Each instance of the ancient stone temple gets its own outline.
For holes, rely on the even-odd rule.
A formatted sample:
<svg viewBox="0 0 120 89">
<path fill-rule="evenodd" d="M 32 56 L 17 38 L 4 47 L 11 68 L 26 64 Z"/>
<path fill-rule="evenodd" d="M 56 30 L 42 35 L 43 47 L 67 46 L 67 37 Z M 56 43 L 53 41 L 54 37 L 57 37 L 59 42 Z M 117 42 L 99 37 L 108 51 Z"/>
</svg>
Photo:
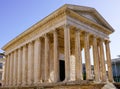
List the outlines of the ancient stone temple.
<svg viewBox="0 0 120 89">
<path fill-rule="evenodd" d="M 66 83 L 72 81 L 82 81 L 80 82 L 89 80 L 94 82 L 97 83 L 113 82 L 110 51 L 109 44 L 110 43 L 109 36 L 114 30 L 97 11 L 93 8 L 81 6 L 73 5 L 66 4 L 34 25 L 12 40 L 8 43 L 2 48 L 5 52 L 6 58 L 5 73 L 4 82 L 4 86 L 8 87 L 13 86 L 29 86 L 33 85 L 34 86 L 38 85 L 47 84 Z M 83 61 L 85 61 L 85 69 L 86 73 L 84 75 L 83 72 Z M 105 63 L 106 65 L 107 63 L 107 69 L 106 67 Z M 92 60 L 93 66 L 91 63 Z"/>
</svg>

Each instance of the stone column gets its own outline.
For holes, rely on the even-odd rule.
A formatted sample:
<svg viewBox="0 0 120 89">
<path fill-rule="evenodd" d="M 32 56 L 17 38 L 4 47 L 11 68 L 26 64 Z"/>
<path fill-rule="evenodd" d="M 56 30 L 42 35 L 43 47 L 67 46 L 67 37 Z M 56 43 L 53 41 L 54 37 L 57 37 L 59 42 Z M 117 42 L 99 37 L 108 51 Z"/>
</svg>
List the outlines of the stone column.
<svg viewBox="0 0 120 89">
<path fill-rule="evenodd" d="M 13 82 L 13 51 L 10 56 L 10 76 L 9 80 L 10 78 L 9 85 L 12 86 Z"/>
<path fill-rule="evenodd" d="M 11 84 L 11 53 L 8 55 L 10 55 L 9 60 L 9 87 Z"/>
<path fill-rule="evenodd" d="M 113 78 L 112 69 L 112 63 L 111 65 L 112 61 L 111 63 L 111 57 L 109 44 L 110 41 L 106 40 L 105 42 L 106 52 L 106 56 L 108 69 L 108 80 L 111 82 L 113 82 Z"/>
<path fill-rule="evenodd" d="M 8 73 L 7 75 L 8 68 L 7 70 L 8 66 L 7 68 L 8 64 L 8 55 L 6 55 L 5 64 L 5 74 L 4 78 L 5 76 L 4 86 L 5 86 L 9 85 L 7 83 L 7 77 Z"/>
<path fill-rule="evenodd" d="M 15 76 L 14 69 L 15 71 L 14 67 L 15 69 L 15 63 L 14 65 L 15 57 L 15 50 L 13 53 L 13 66 L 14 64 L 13 69 L 13 78 L 12 83 L 13 81 L 13 85 L 14 87 Z"/>
<path fill-rule="evenodd" d="M 10 74 L 9 76 L 10 66 L 10 54 L 8 54 L 7 61 L 7 73 L 6 78 L 7 84 L 6 82 L 7 86 L 9 86 L 9 78 Z"/>
<path fill-rule="evenodd" d="M 14 80 L 13 81 L 14 85 L 17 85 L 17 72 L 18 68 L 17 70 L 18 66 L 16 65 L 18 65 L 17 60 L 18 62 L 17 58 L 18 58 L 17 54 L 17 50 L 15 50 L 14 53 Z"/>
<path fill-rule="evenodd" d="M 106 82 L 106 72 L 105 61 L 104 52 L 103 43 L 103 39 L 101 39 L 99 45 L 100 43 L 100 63 L 101 67 L 100 65 L 101 68 L 102 78 L 101 77 L 102 82 Z"/>
<path fill-rule="evenodd" d="M 75 74 L 76 72 L 76 78 L 75 76 L 76 80 L 83 80 L 82 67 L 82 58 L 81 51 L 80 38 L 80 32 L 81 31 L 77 30 L 75 32 L 75 54 L 76 58 L 75 63 L 75 72 L 76 70 Z"/>
<path fill-rule="evenodd" d="M 40 73 L 41 69 L 40 64 L 41 66 L 41 41 L 38 37 L 35 41 L 34 48 L 34 84 L 39 84 L 41 79 L 40 78 L 41 74 Z"/>
<path fill-rule="evenodd" d="M 3 86 L 6 86 L 6 78 L 7 72 L 6 74 L 7 68 L 7 56 L 4 57 L 6 57 L 4 65 L 4 82 Z"/>
<path fill-rule="evenodd" d="M 12 83 L 12 87 L 14 83 L 13 84 L 14 78 L 14 52 L 12 52 L 12 81 L 11 79 Z"/>
<path fill-rule="evenodd" d="M 59 80 L 59 59 L 58 46 L 58 34 L 56 29 L 53 34 L 54 36 L 53 40 L 54 38 L 54 82 L 58 82 Z"/>
<path fill-rule="evenodd" d="M 90 56 L 90 52 L 89 47 L 90 49 L 89 42 L 89 33 L 85 32 L 84 43 L 84 49 L 85 55 L 85 59 L 86 73 L 86 79 L 89 79 L 87 80 L 92 79 L 91 71 L 91 67 Z"/>
<path fill-rule="evenodd" d="M 15 74 L 16 62 L 15 64 L 16 58 L 16 51 L 14 51 L 13 60 L 14 60 L 13 63 L 14 67 L 13 68 L 13 84 L 15 87 Z"/>
<path fill-rule="evenodd" d="M 8 74 L 9 72 L 8 79 L 8 84 L 10 87 L 10 80 L 11 82 L 10 78 L 11 76 L 10 73 L 11 75 L 10 68 L 11 63 L 10 65 L 11 61 L 10 63 L 11 56 L 11 53 L 9 53 L 9 66 L 8 71 L 9 69 Z"/>
<path fill-rule="evenodd" d="M 23 46 L 22 55 L 22 85 L 26 85 L 27 83 L 27 73 L 28 69 L 27 71 L 28 62 L 27 64 L 28 56 L 27 45 L 25 45 Z"/>
<path fill-rule="evenodd" d="M 99 70 L 100 72 L 99 67 L 99 62 L 98 57 L 99 53 L 98 55 L 97 41 L 97 37 L 95 36 L 93 36 L 93 52 L 94 66 L 94 70 L 95 80 L 97 83 L 100 79 L 100 73 Z"/>
<path fill-rule="evenodd" d="M 99 65 L 98 63 L 99 69 L 100 81 L 102 78 L 102 71 L 101 73 L 102 69 L 101 70 L 102 66 L 101 68 L 100 57 L 100 45 L 99 40 L 97 46 L 98 55 L 98 59 Z"/>
<path fill-rule="evenodd" d="M 41 42 L 41 49 L 42 47 L 41 54 L 41 66 L 40 64 L 41 69 L 40 74 L 41 74 L 40 79 L 41 79 L 41 83 L 45 81 L 45 41 L 44 37 L 42 37 L 40 38 Z"/>
<path fill-rule="evenodd" d="M 45 67 L 44 65 L 45 69 L 45 82 L 48 82 L 49 76 L 49 38 L 47 34 L 45 36 Z"/>
<path fill-rule="evenodd" d="M 18 86 L 22 84 L 22 49 L 20 47 L 18 50 L 18 64 L 17 77 L 17 84 Z"/>
<path fill-rule="evenodd" d="M 64 52 L 65 58 L 64 56 L 65 60 L 65 81 L 69 81 L 70 79 L 70 29 L 68 25 L 65 25 L 64 30 Z"/>
<path fill-rule="evenodd" d="M 28 85 L 29 85 L 33 84 L 34 80 L 34 58 L 33 60 L 34 56 L 34 51 L 32 50 L 34 50 L 33 46 L 33 42 L 30 42 L 28 45 Z"/>
</svg>

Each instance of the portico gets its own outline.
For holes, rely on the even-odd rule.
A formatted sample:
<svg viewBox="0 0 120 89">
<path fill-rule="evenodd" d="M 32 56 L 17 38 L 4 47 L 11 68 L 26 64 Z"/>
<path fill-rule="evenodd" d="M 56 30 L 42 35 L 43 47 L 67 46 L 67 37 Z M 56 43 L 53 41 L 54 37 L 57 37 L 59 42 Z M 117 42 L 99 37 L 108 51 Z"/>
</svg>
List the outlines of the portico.
<svg viewBox="0 0 120 89">
<path fill-rule="evenodd" d="M 5 52 L 6 58 L 6 62 L 5 79 L 4 86 L 17 86 L 34 85 L 38 85 L 44 83 L 53 83 L 60 82 L 60 62 L 61 58 L 60 54 L 64 55 L 63 56 L 62 60 L 64 60 L 65 72 L 65 77 L 63 81 L 65 82 L 74 81 L 78 81 L 83 80 L 83 74 L 82 61 L 85 60 L 86 76 L 86 80 L 92 80 L 96 82 L 106 82 L 108 81 L 113 82 L 112 74 L 111 69 L 112 71 L 111 62 L 110 51 L 109 42 L 110 42 L 109 38 L 109 34 L 110 34 L 114 31 L 111 27 L 98 13 L 95 9 L 87 7 L 83 7 L 74 5 L 65 5 L 60 8 L 41 21 L 34 25 L 4 46 L 3 49 Z M 73 55 L 75 59 L 75 76 L 74 80 L 71 80 L 71 69 L 70 65 L 71 55 Z M 91 60 L 90 49 L 92 49 L 93 53 L 94 72 L 94 76 L 93 78 L 92 72 L 91 65 Z M 105 62 L 107 59 L 108 73 L 108 77 L 106 71 Z M 84 56 L 85 56 L 83 60 L 82 53 L 83 49 L 84 51 Z"/>
</svg>

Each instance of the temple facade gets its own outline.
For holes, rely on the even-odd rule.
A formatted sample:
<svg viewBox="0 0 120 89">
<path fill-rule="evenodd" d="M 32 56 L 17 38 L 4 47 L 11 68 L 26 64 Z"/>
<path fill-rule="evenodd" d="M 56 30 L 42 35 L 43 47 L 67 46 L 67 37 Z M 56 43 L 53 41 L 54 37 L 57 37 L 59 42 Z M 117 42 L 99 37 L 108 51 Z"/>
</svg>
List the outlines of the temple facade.
<svg viewBox="0 0 120 89">
<path fill-rule="evenodd" d="M 74 81 L 91 80 L 95 82 L 113 82 L 113 77 L 112 73 L 111 60 L 110 49 L 109 45 L 110 41 L 109 39 L 109 35 L 114 32 L 114 30 L 97 11 L 93 8 L 81 6 L 66 4 L 34 25 L 12 40 L 8 43 L 2 48 L 5 52 L 6 57 L 4 79 L 4 86 L 18 86 L 35 85 L 39 85 L 45 83 L 54 83 L 65 82 Z M 84 60 L 85 64 L 85 68 L 86 72 L 84 76 L 83 71 L 83 70 L 82 66 Z M 93 64 L 93 68 L 91 68 L 92 62 Z M 106 69 L 106 65 L 107 63 L 107 67 Z"/>
</svg>

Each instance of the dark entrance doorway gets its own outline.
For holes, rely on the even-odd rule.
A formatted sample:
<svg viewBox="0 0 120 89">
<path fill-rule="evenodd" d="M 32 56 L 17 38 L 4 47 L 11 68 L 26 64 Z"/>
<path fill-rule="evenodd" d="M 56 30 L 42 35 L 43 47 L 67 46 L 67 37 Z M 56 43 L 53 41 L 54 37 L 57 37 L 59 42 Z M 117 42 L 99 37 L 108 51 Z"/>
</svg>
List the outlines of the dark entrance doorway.
<svg viewBox="0 0 120 89">
<path fill-rule="evenodd" d="M 60 70 L 60 81 L 64 81 L 65 77 L 65 61 L 63 60 L 59 60 L 59 64 L 60 68 L 59 66 Z"/>
</svg>

